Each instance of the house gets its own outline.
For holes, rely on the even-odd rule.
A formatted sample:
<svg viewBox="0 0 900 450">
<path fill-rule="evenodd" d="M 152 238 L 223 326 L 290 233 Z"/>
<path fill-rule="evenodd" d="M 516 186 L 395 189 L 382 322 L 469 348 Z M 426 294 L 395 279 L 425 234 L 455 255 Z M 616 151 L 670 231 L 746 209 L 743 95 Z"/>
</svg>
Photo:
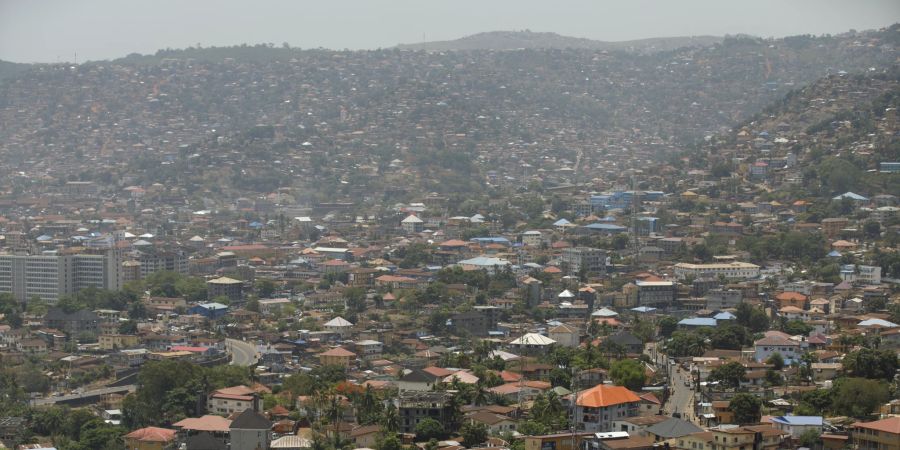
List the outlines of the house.
<svg viewBox="0 0 900 450">
<path fill-rule="evenodd" d="M 646 428 L 644 431 L 647 435 L 653 436 L 655 441 L 660 442 L 679 438 L 703 431 L 704 430 L 690 422 L 677 418 L 669 418 L 669 419 L 655 424 Z"/>
<path fill-rule="evenodd" d="M 743 449 L 766 450 L 774 450 L 780 448 L 787 433 L 768 425 L 761 426 L 751 426 L 735 427 L 721 426 L 710 430 L 712 433 L 712 443 L 717 450 L 738 450 Z"/>
<path fill-rule="evenodd" d="M 594 436 L 593 433 L 573 433 L 568 432 L 547 435 L 529 436 L 525 437 L 525 450 L 578 450 L 585 447 L 585 441 Z"/>
<path fill-rule="evenodd" d="M 381 342 L 369 339 L 368 339 L 355 342 L 355 346 L 357 353 L 361 355 L 363 359 L 369 360 L 378 358 L 382 355 L 383 345 Z"/>
<path fill-rule="evenodd" d="M 822 433 L 824 421 L 822 416 L 797 416 L 787 415 L 785 416 L 776 416 L 768 418 L 768 422 L 772 423 L 774 427 L 787 433 L 794 439 L 798 439 L 805 432 L 809 430 L 815 430 L 818 434 Z M 767 422 L 764 418 L 763 422 Z"/>
<path fill-rule="evenodd" d="M 424 230 L 424 221 L 420 219 L 413 214 L 411 214 L 405 218 L 401 222 L 401 227 L 405 233 L 410 234 L 419 233 Z"/>
<path fill-rule="evenodd" d="M 512 403 L 532 400 L 542 393 L 552 388 L 552 386 L 549 382 L 539 381 L 521 381 L 517 382 L 511 382 L 496 386 L 488 389 L 489 392 L 495 395 L 504 397 Z"/>
<path fill-rule="evenodd" d="M 185 439 L 187 445 L 187 449 L 194 449 L 198 448 L 214 450 L 224 450 L 228 448 L 227 443 L 229 428 L 232 421 L 220 416 L 214 415 L 205 415 L 198 418 L 187 418 L 172 424 Z"/>
<path fill-rule="evenodd" d="M 718 324 L 715 318 L 710 318 L 692 317 L 694 318 L 685 318 L 678 322 L 678 327 L 682 329 L 694 329 L 704 327 L 714 327 Z"/>
<path fill-rule="evenodd" d="M 441 378 L 430 373 L 418 368 L 414 368 L 400 377 L 398 381 L 398 387 L 400 392 L 409 390 L 414 391 L 431 391 L 434 384 Z"/>
<path fill-rule="evenodd" d="M 628 417 L 632 417 L 638 415 L 641 400 L 637 394 L 622 386 L 600 384 L 579 394 L 576 401 L 576 426 L 581 430 L 596 432 L 605 432 L 612 431 L 613 421 Z"/>
<path fill-rule="evenodd" d="M 345 368 L 350 368 L 352 363 L 356 358 L 356 354 L 340 347 L 336 347 L 321 353 L 318 355 L 320 362 L 323 366 L 337 366 Z"/>
<path fill-rule="evenodd" d="M 251 450 L 268 449 L 271 441 L 271 422 L 258 412 L 251 409 L 246 409 L 235 418 L 231 423 L 229 429 L 231 450 Z"/>
<path fill-rule="evenodd" d="M 126 349 L 138 346 L 140 342 L 139 337 L 135 335 L 115 334 L 104 334 L 99 336 L 99 345 L 101 350 L 108 350 L 106 351 L 121 349 Z"/>
<path fill-rule="evenodd" d="M 174 447 L 176 439 L 176 431 L 170 429 L 154 427 L 147 427 L 135 430 L 129 433 L 124 436 L 125 448 L 129 450 L 166 450 Z"/>
<path fill-rule="evenodd" d="M 651 414 L 653 415 L 643 415 L 621 419 L 613 422 L 613 429 L 620 432 L 625 432 L 630 435 L 641 436 L 646 436 L 645 429 L 656 424 L 669 420 L 670 417 L 662 415 Z"/>
<path fill-rule="evenodd" d="M 228 311 L 228 306 L 217 302 L 211 302 L 209 303 L 204 303 L 193 306 L 188 310 L 188 314 L 196 314 L 204 317 L 210 320 L 215 320 L 226 315 Z"/>
<path fill-rule="evenodd" d="M 755 361 L 760 362 L 768 360 L 771 355 L 778 352 L 783 358 L 787 362 L 798 360 L 802 354 L 801 345 L 797 342 L 785 337 L 775 334 L 767 334 L 766 336 L 754 342 L 755 353 Z"/>
<path fill-rule="evenodd" d="M 252 389 L 246 386 L 240 385 L 216 390 L 209 394 L 207 398 L 207 412 L 226 416 L 249 409 L 256 411 L 260 411 L 261 404 L 258 394 Z"/>
<path fill-rule="evenodd" d="M 342 317 L 338 316 L 330 320 L 323 325 L 326 330 L 336 334 L 342 338 L 346 338 L 350 333 L 354 324 L 348 321 Z"/>
<path fill-rule="evenodd" d="M 561 346 L 574 348 L 578 346 L 580 342 L 580 332 L 575 328 L 565 324 L 561 324 L 548 330 L 549 338 Z"/>
<path fill-rule="evenodd" d="M 734 423 L 734 414 L 730 407 L 730 400 L 715 400 L 711 402 L 712 410 L 715 417 L 715 421 L 720 424 L 730 424 Z"/>
<path fill-rule="evenodd" d="M 524 352 L 542 353 L 548 351 L 550 347 L 556 343 L 556 341 L 548 337 L 535 333 L 528 333 L 511 341 L 509 344 L 511 348 Z"/>
<path fill-rule="evenodd" d="M 465 420 L 473 424 L 483 424 L 487 429 L 489 435 L 497 436 L 506 432 L 515 432 L 517 423 L 516 421 L 508 416 L 487 411 L 481 410 L 466 415 Z"/>
<path fill-rule="evenodd" d="M 811 368 L 813 372 L 813 381 L 820 381 L 833 380 L 839 376 L 843 370 L 843 366 L 841 362 L 832 363 L 816 362 L 811 364 Z"/>
<path fill-rule="evenodd" d="M 352 429 L 350 433 L 350 437 L 353 441 L 357 449 L 358 448 L 376 448 L 377 442 L 381 434 L 381 425 L 368 425 L 366 426 L 359 426 Z"/>
<path fill-rule="evenodd" d="M 310 449 L 312 446 L 312 440 L 308 439 L 308 438 L 296 435 L 286 435 L 271 441 L 269 448 L 275 450 L 301 450 Z"/>
<path fill-rule="evenodd" d="M 869 422 L 857 422 L 853 424 L 850 433 L 852 442 L 859 450 L 896 450 L 900 449 L 900 417 L 890 417 L 885 419 Z"/>
<path fill-rule="evenodd" d="M 84 309 L 70 313 L 65 312 L 62 308 L 53 307 L 48 310 L 43 321 L 46 327 L 63 331 L 71 336 L 76 336 L 84 335 L 97 336 L 99 332 L 100 320 L 99 316 L 95 312 Z"/>
<path fill-rule="evenodd" d="M 775 299 L 779 309 L 787 307 L 794 307 L 803 310 L 807 309 L 807 303 L 808 297 L 802 293 L 796 292 L 783 292 L 776 295 Z"/>
<path fill-rule="evenodd" d="M 611 342 L 623 348 L 627 354 L 639 354 L 643 353 L 644 345 L 643 341 L 628 331 L 621 331 L 606 338 Z"/>
</svg>

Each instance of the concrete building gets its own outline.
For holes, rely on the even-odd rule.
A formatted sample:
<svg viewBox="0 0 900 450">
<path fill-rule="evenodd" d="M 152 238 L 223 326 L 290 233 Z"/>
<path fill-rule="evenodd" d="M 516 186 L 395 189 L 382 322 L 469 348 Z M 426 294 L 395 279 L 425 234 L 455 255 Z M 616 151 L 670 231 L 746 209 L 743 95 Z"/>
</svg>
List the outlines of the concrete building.
<svg viewBox="0 0 900 450">
<path fill-rule="evenodd" d="M 19 301 L 24 302 L 36 296 L 49 303 L 55 303 L 61 296 L 73 294 L 80 290 L 90 287 L 112 290 L 121 289 L 121 278 L 120 265 L 113 253 L 103 254 L 41 255 L 18 255 L 6 254 L 0 255 L 0 293 L 12 293 Z"/>
<path fill-rule="evenodd" d="M 747 279 L 760 277 L 760 266 L 754 264 L 742 262 L 730 262 L 728 263 L 696 264 L 688 263 L 681 263 L 675 264 L 674 269 L 675 275 L 679 280 L 683 280 L 687 278 L 714 277 L 721 275 L 728 279 Z"/>
<path fill-rule="evenodd" d="M 251 450 L 268 449 L 271 441 L 271 422 L 261 414 L 251 409 L 247 409 L 237 416 L 231 423 L 229 429 L 231 450 Z"/>
<path fill-rule="evenodd" d="M 421 219 L 416 216 L 411 214 L 407 217 L 401 221 L 401 227 L 405 232 L 409 234 L 418 233 L 424 230 L 424 223 Z"/>
<path fill-rule="evenodd" d="M 600 384 L 579 394 L 576 401 L 576 426 L 578 430 L 594 432 L 612 432 L 613 422 L 628 417 L 638 416 L 641 399 L 635 393 L 624 387 L 611 385 Z"/>
<path fill-rule="evenodd" d="M 227 298 L 233 302 L 238 302 L 242 299 L 243 287 L 243 282 L 241 281 L 226 277 L 221 277 L 207 281 L 208 298 L 213 299 L 222 296 Z"/>
<path fill-rule="evenodd" d="M 658 308 L 665 308 L 671 306 L 675 299 L 677 290 L 675 282 L 669 281 L 641 281 L 639 280 L 635 282 L 638 306 L 648 306 Z"/>
<path fill-rule="evenodd" d="M 597 273 L 601 274 L 605 273 L 606 257 L 606 252 L 601 249 L 586 247 L 574 247 L 563 249 L 561 256 L 561 263 L 566 266 L 570 274 L 577 274 L 583 271 L 589 273 Z"/>
<path fill-rule="evenodd" d="M 450 417 L 449 400 L 451 394 L 441 391 L 402 391 L 399 396 L 399 405 L 400 431 L 404 433 L 414 433 L 417 425 L 424 419 L 429 418 L 436 420 L 443 423 Z"/>
<path fill-rule="evenodd" d="M 851 438 L 855 447 L 861 450 L 900 450 L 900 417 L 891 417 L 871 422 L 857 422 L 852 425 L 851 434 Z"/>
</svg>

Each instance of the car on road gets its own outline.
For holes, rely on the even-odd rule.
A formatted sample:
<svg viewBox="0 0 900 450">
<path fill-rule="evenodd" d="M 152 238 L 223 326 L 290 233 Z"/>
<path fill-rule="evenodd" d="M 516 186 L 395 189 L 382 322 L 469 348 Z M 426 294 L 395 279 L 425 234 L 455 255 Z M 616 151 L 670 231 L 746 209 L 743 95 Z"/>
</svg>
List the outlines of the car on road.
<svg viewBox="0 0 900 450">
<path fill-rule="evenodd" d="M 684 384 L 686 387 L 690 387 L 691 385 L 690 381 L 685 379 Z"/>
</svg>

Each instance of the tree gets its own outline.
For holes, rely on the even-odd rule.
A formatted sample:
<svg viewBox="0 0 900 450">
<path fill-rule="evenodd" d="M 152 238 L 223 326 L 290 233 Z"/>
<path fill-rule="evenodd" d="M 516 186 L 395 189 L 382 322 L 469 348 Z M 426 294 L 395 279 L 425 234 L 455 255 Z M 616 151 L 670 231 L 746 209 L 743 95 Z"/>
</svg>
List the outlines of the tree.
<svg viewBox="0 0 900 450">
<path fill-rule="evenodd" d="M 785 323 L 783 328 L 785 333 L 792 335 L 799 335 L 808 336 L 813 329 L 813 327 L 804 322 L 800 320 L 791 320 Z"/>
<path fill-rule="evenodd" d="M 274 293 L 275 293 L 276 287 L 275 283 L 269 279 L 260 279 L 255 282 L 255 288 L 257 295 L 261 298 L 271 298 Z"/>
<path fill-rule="evenodd" d="M 668 338 L 677 330 L 678 320 L 671 316 L 666 316 L 659 320 L 658 324 L 659 328 L 659 334 L 664 337 Z"/>
<path fill-rule="evenodd" d="M 872 239 L 876 239 L 880 237 L 881 232 L 881 228 L 880 224 L 876 221 L 867 221 L 863 226 L 863 232 L 867 238 Z"/>
<path fill-rule="evenodd" d="M 740 350 L 749 339 L 745 328 L 736 324 L 727 324 L 723 326 L 718 326 L 713 329 L 710 335 L 710 343 L 713 348 L 717 349 Z"/>
<path fill-rule="evenodd" d="M 394 403 L 389 403 L 385 409 L 384 413 L 381 418 L 381 422 L 382 430 L 386 433 L 391 433 L 396 434 L 399 430 L 399 417 L 397 409 L 393 404 Z"/>
<path fill-rule="evenodd" d="M 733 361 L 715 368 L 710 372 L 709 379 L 713 381 L 719 381 L 723 387 L 735 389 L 739 387 L 741 382 L 746 380 L 746 369 L 740 362 Z"/>
<path fill-rule="evenodd" d="M 784 360 L 781 354 L 777 352 L 775 352 L 767 359 L 766 363 L 773 365 L 773 370 L 779 371 L 783 369 L 784 365 Z"/>
<path fill-rule="evenodd" d="M 680 331 L 676 331 L 669 340 L 666 345 L 667 354 L 672 357 L 696 356 L 700 356 L 705 352 L 709 345 L 704 337 L 696 332 Z"/>
<path fill-rule="evenodd" d="M 630 359 L 623 359 L 613 363 L 609 372 L 611 378 L 616 385 L 624 386 L 629 389 L 634 391 L 638 391 L 642 389 L 646 380 L 646 376 L 644 368 L 642 364 L 636 360 Z"/>
<path fill-rule="evenodd" d="M 731 400 L 728 408 L 735 416 L 734 421 L 739 424 L 748 424 L 757 423 L 761 417 L 761 412 L 762 402 L 756 395 L 748 393 L 737 393 Z"/>
<path fill-rule="evenodd" d="M 738 305 L 735 315 L 739 324 L 747 328 L 752 332 L 756 333 L 766 331 L 769 327 L 769 321 L 768 317 L 762 309 L 753 306 L 747 303 L 742 303 Z"/>
<path fill-rule="evenodd" d="M 460 433 L 463 438 L 463 445 L 468 448 L 472 448 L 481 445 L 487 441 L 488 433 L 487 427 L 482 423 L 467 423 L 461 428 Z"/>
<path fill-rule="evenodd" d="M 442 424 L 433 418 L 425 418 L 416 425 L 415 430 L 416 438 L 422 440 L 428 440 L 433 438 L 438 440 L 442 439 L 446 436 L 446 432 Z"/>
<path fill-rule="evenodd" d="M 858 418 L 864 418 L 871 414 L 878 406 L 889 400 L 890 396 L 887 384 L 881 381 L 861 378 L 843 378 L 835 381 L 832 405 L 833 413 Z"/>
<path fill-rule="evenodd" d="M 867 348 L 847 353 L 842 362 L 845 368 L 851 376 L 873 379 L 882 379 L 889 380 L 893 378 L 898 368 L 898 358 L 895 352 L 885 349 L 879 350 Z"/>
<path fill-rule="evenodd" d="M 815 429 L 809 429 L 800 434 L 799 440 L 801 445 L 808 448 L 814 448 L 820 437 L 820 432 Z"/>
<path fill-rule="evenodd" d="M 376 446 L 376 450 L 402 450 L 402 443 L 396 435 L 396 433 L 392 433 L 383 437 L 377 441 Z"/>
<path fill-rule="evenodd" d="M 365 290 L 359 287 L 349 287 L 344 290 L 343 294 L 346 300 L 347 309 L 352 312 L 359 313 L 363 312 L 365 310 L 366 302 L 366 295 Z"/>
</svg>

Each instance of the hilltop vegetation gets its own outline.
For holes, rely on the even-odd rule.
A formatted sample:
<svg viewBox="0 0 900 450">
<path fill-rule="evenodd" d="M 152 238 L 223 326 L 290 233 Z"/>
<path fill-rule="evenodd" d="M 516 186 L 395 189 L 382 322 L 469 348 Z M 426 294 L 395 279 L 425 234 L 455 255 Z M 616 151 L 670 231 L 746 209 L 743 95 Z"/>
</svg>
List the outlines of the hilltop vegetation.
<svg viewBox="0 0 900 450">
<path fill-rule="evenodd" d="M 550 32 L 534 32 L 526 30 L 523 31 L 499 31 L 479 33 L 453 40 L 405 44 L 399 44 L 398 48 L 410 50 L 443 51 L 474 50 L 507 50 L 530 49 L 581 49 L 607 51 L 623 51 L 639 53 L 649 53 L 673 50 L 684 47 L 705 47 L 722 42 L 723 38 L 712 36 L 693 36 L 645 39 L 626 41 L 610 42 L 564 36 Z"/>
<path fill-rule="evenodd" d="M 571 178 L 554 176 L 556 169 L 572 170 L 583 180 L 595 179 L 607 167 L 612 181 L 623 173 L 609 161 L 624 161 L 617 152 L 645 152 L 659 158 L 739 123 L 791 90 L 828 74 L 873 67 L 878 73 L 893 65 L 897 26 L 886 30 L 839 36 L 801 36 L 776 40 L 736 37 L 707 48 L 685 48 L 642 55 L 579 49 L 428 53 L 395 49 L 355 52 L 298 49 L 270 45 L 172 50 L 77 66 L 40 65 L 0 86 L 0 117 L 7 126 L 0 130 L 0 152 L 11 169 L 27 173 L 51 160 L 50 173 L 69 180 L 128 180 L 132 183 L 180 184 L 209 201 L 247 193 L 268 193 L 279 188 L 293 189 L 300 202 L 360 199 L 366 202 L 407 200 L 410 192 L 483 193 L 488 170 L 509 181 L 522 177 L 521 167 L 546 168 L 539 182 L 550 188 Z M 66 172 L 85 158 L 103 162 L 77 172 Z"/>
</svg>

